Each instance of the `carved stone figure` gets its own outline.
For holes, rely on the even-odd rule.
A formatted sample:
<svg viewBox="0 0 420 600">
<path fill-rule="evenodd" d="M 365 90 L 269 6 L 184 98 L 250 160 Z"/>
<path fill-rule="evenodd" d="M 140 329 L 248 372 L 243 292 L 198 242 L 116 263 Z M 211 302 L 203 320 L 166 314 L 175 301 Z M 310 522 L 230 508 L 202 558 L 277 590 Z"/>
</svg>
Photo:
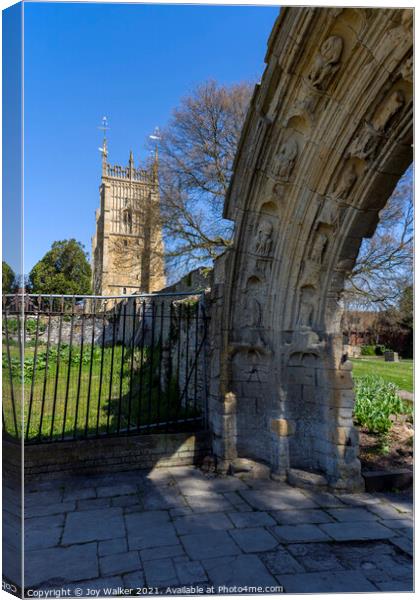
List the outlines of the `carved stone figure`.
<svg viewBox="0 0 420 600">
<path fill-rule="evenodd" d="M 342 175 L 334 192 L 334 198 L 338 200 L 343 200 L 347 198 L 351 190 L 357 179 L 357 174 L 354 165 L 350 163 L 350 166 L 345 169 Z"/>
<path fill-rule="evenodd" d="M 271 251 L 273 242 L 272 238 L 273 226 L 269 221 L 263 220 L 259 225 L 256 238 L 255 245 L 255 252 L 259 255 L 265 257 L 269 256 Z"/>
<path fill-rule="evenodd" d="M 402 90 L 398 90 L 393 92 L 389 98 L 380 109 L 376 116 L 374 120 L 373 125 L 377 131 L 384 132 L 388 125 L 392 119 L 402 107 L 405 102 L 405 98 Z"/>
<path fill-rule="evenodd" d="M 302 329 L 311 329 L 313 324 L 314 313 L 315 307 L 315 289 L 310 286 L 306 286 L 301 289 L 299 315 L 297 325 Z"/>
<path fill-rule="evenodd" d="M 331 36 L 324 41 L 316 58 L 309 74 L 308 78 L 311 83 L 316 89 L 323 90 L 328 86 L 331 78 L 339 68 L 339 60 L 341 56 L 343 48 L 343 41 L 341 37 L 337 36 Z"/>
<path fill-rule="evenodd" d="M 362 160 L 369 160 L 374 158 L 378 145 L 379 137 L 376 131 L 370 126 L 366 125 L 350 146 L 348 155 L 352 157 L 356 157 Z"/>
<path fill-rule="evenodd" d="M 289 138 L 281 147 L 276 157 L 276 160 L 278 164 L 277 173 L 278 177 L 286 181 L 288 181 L 295 164 L 298 152 L 298 146 L 296 140 L 293 138 Z"/>
<path fill-rule="evenodd" d="M 322 208 L 317 221 L 319 225 L 320 224 L 326 225 L 331 227 L 334 229 L 338 224 L 338 211 L 337 206 L 335 201 L 328 198 L 325 198 Z"/>
<path fill-rule="evenodd" d="M 245 299 L 244 312 L 244 319 L 248 327 L 262 327 L 262 307 L 258 292 L 253 286 L 248 291 Z"/>
<path fill-rule="evenodd" d="M 318 232 L 315 239 L 310 258 L 313 261 L 319 264 L 321 264 L 323 260 L 328 243 L 329 239 L 326 233 Z"/>
</svg>

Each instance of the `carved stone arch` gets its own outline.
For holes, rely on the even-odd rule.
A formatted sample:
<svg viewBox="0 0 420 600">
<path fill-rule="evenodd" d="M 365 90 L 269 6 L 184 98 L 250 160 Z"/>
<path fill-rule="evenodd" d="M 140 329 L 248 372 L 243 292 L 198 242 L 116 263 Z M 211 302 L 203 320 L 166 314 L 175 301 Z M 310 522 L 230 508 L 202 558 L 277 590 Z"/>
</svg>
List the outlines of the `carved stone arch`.
<svg viewBox="0 0 420 600">
<path fill-rule="evenodd" d="M 340 325 L 340 299 L 347 274 L 351 271 L 363 238 L 373 235 L 380 211 L 412 160 L 412 21 L 412 11 L 393 9 L 343 9 L 283 8 L 270 37 L 265 74 L 254 95 L 235 160 L 233 176 L 223 215 L 235 222 L 234 246 L 215 264 L 216 293 L 214 298 L 213 347 L 211 366 L 210 422 L 223 422 L 214 437 L 214 452 L 222 469 L 239 455 L 268 462 L 277 477 L 286 477 L 291 468 L 321 471 L 332 488 L 355 489 L 362 486 L 357 437 L 352 421 L 353 396 L 350 364 L 343 359 Z M 242 310 L 253 305 L 258 310 L 247 326 L 239 316 Z M 296 140 L 280 152 L 280 172 L 272 172 L 281 144 Z M 323 45 L 332 35 L 343 39 Z"/>
</svg>

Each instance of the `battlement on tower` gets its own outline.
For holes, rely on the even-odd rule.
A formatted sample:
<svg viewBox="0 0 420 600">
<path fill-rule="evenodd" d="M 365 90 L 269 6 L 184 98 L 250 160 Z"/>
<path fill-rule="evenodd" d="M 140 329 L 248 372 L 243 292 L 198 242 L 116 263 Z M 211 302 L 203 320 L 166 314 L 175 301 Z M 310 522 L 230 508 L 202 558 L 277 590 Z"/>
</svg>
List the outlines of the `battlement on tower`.
<svg viewBox="0 0 420 600">
<path fill-rule="evenodd" d="M 152 169 L 148 169 L 124 167 L 120 165 L 114 165 L 106 164 L 106 170 L 104 176 L 112 178 L 137 181 L 148 183 L 154 180 L 155 176 Z"/>
</svg>

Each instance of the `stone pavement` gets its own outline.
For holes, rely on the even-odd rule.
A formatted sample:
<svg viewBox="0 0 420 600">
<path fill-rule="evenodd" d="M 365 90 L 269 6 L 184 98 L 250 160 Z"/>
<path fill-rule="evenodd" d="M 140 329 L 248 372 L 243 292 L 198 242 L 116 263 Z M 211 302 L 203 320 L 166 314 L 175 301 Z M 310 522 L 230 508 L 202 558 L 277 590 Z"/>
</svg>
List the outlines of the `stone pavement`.
<svg viewBox="0 0 420 600">
<path fill-rule="evenodd" d="M 281 591 L 279 585 L 287 592 L 333 592 L 408 591 L 413 589 L 412 568 L 413 519 L 411 498 L 404 494 L 333 494 L 319 491 L 303 490 L 269 480 L 246 480 L 205 474 L 192 466 L 168 469 L 156 469 L 152 472 L 136 471 L 104 476 L 85 477 L 27 485 L 25 502 L 26 588 L 70 588 L 73 596 L 94 589 L 105 595 L 108 588 L 121 595 L 121 588 L 153 587 L 165 591 L 167 587 L 196 586 L 207 592 L 229 592 L 235 586 L 250 591 L 246 586 L 269 592 Z"/>
</svg>

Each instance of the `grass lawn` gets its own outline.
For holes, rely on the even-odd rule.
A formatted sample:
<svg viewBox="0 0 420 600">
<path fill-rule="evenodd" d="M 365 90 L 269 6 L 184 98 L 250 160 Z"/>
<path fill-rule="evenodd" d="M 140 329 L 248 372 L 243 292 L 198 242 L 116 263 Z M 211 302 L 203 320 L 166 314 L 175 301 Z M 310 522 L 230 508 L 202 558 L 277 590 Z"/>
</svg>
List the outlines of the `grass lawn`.
<svg viewBox="0 0 420 600">
<path fill-rule="evenodd" d="M 376 375 L 381 377 L 386 381 L 393 383 L 398 386 L 398 388 L 409 392 L 413 392 L 413 359 L 404 359 L 397 362 L 385 362 L 383 357 L 374 357 L 364 357 L 356 359 L 351 359 L 353 366 L 353 377 L 355 378 L 367 375 Z"/>
<path fill-rule="evenodd" d="M 56 348 L 51 350 L 47 358 L 46 347 L 41 344 L 38 348 L 36 367 L 34 372 L 34 347 L 25 347 L 24 374 L 24 408 L 27 439 L 32 441 L 38 437 L 51 440 L 70 437 L 92 436 L 98 433 L 115 433 L 119 430 L 197 416 L 201 413 L 195 406 L 194 397 L 180 399 L 180 393 L 174 372 L 167 385 L 162 385 L 159 361 L 159 348 L 135 349 L 133 356 L 130 349 L 119 346 L 105 348 L 86 346 L 82 355 L 79 348 L 74 346 L 70 355 L 68 346 L 62 348 L 59 357 Z M 14 405 L 18 427 L 21 422 L 21 402 L 22 388 L 20 376 L 19 348 L 11 346 L 12 381 L 10 377 L 8 355 L 3 349 L 3 417 L 6 431 L 15 437 L 12 395 L 15 401 Z"/>
</svg>

